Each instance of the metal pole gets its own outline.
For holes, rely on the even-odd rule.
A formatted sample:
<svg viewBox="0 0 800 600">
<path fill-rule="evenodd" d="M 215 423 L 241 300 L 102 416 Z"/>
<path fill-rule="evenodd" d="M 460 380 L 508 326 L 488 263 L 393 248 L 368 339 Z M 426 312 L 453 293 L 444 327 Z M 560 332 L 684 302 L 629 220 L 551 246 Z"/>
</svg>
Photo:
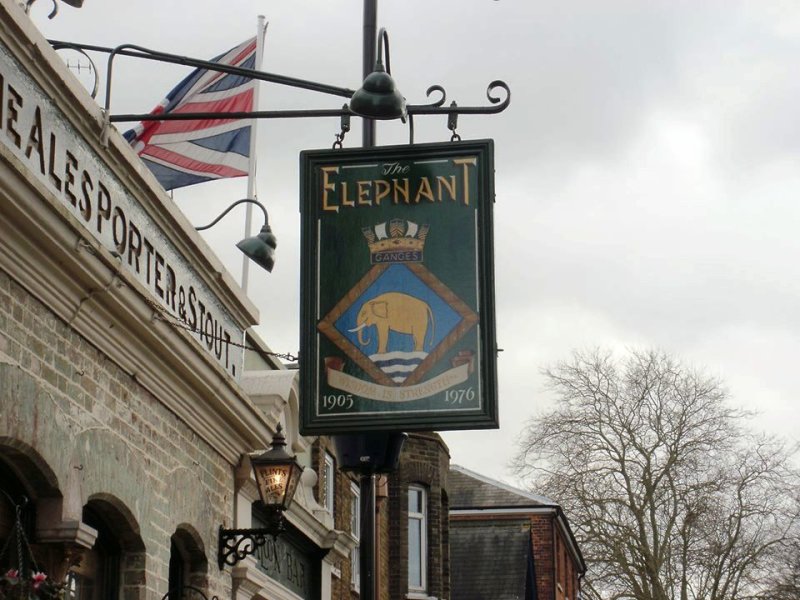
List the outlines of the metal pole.
<svg viewBox="0 0 800 600">
<path fill-rule="evenodd" d="M 256 153 L 257 149 L 256 138 L 258 120 L 252 119 L 250 127 L 250 136 L 247 189 L 247 198 L 256 199 Z M 267 24 L 264 15 L 259 15 L 257 20 L 256 53 L 255 68 L 260 71 L 262 66 L 264 39 Z M 241 286 L 246 295 L 248 291 L 250 258 L 243 254 Z M 247 204 L 244 232 L 244 239 L 251 237 L 252 233 L 252 220 L 253 204 Z M 253 107 L 255 111 L 259 109 L 259 90 L 261 82 L 254 79 Z"/>
<path fill-rule="evenodd" d="M 374 600 L 378 597 L 376 576 L 376 495 L 375 474 L 366 475 L 362 474 L 360 478 L 361 506 L 361 548 L 360 561 L 361 577 L 360 586 L 361 600 Z M 364 0 L 363 25 L 362 73 L 364 79 L 371 73 L 375 65 L 377 36 L 377 0 Z M 362 147 L 371 147 L 375 145 L 376 132 L 375 121 L 371 119 L 363 118 Z"/>
<path fill-rule="evenodd" d="M 375 575 L 376 571 L 376 495 L 375 474 L 368 475 L 362 474 L 360 480 L 361 513 L 360 564 L 361 575 L 360 584 L 360 594 L 361 600 L 373 600 L 377 599 Z"/>
<path fill-rule="evenodd" d="M 362 79 L 365 79 L 372 71 L 375 65 L 377 37 L 377 0 L 364 0 L 363 27 L 363 62 L 362 67 L 363 75 Z M 363 147 L 371 147 L 375 145 L 375 121 L 372 119 L 363 118 Z"/>
</svg>

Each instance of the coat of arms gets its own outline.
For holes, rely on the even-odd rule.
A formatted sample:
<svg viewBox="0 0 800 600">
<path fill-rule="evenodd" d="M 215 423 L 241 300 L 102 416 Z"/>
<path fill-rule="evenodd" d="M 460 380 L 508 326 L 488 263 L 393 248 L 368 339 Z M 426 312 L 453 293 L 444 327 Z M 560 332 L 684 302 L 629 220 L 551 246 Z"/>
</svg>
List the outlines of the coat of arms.
<svg viewBox="0 0 800 600">
<path fill-rule="evenodd" d="M 436 364 L 465 333 L 477 324 L 479 316 L 463 302 L 424 266 L 424 246 L 430 227 L 409 221 L 396 219 L 363 229 L 373 266 L 320 323 L 318 328 L 380 386 L 364 386 L 363 382 L 341 374 L 335 367 L 342 365 L 335 361 L 328 363 L 328 382 L 332 387 L 346 391 L 360 390 L 362 395 L 377 401 L 410 401 L 430 395 L 432 385 L 419 385 L 432 365 Z M 447 382 L 449 387 L 465 382 L 471 366 L 472 352 L 454 358 L 452 368 L 436 377 L 436 382 Z"/>
</svg>

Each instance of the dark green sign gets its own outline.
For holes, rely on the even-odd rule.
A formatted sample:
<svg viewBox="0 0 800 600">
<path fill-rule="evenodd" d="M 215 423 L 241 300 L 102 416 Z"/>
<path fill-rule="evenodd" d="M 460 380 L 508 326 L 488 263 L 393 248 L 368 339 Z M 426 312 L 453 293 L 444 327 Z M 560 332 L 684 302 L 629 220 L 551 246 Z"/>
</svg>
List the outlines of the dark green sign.
<svg viewBox="0 0 800 600">
<path fill-rule="evenodd" d="M 265 544 L 256 550 L 255 555 L 259 569 L 303 599 L 319 598 L 320 592 L 321 561 L 326 552 L 319 549 L 293 527 L 289 526 L 288 530 L 282 535 L 278 537 L 267 536 Z M 255 510 L 252 517 L 254 527 L 266 527 L 265 522 Z"/>
<path fill-rule="evenodd" d="M 301 283 L 301 433 L 306 434 L 341 433 L 372 430 L 441 430 L 497 427 L 496 364 L 493 279 L 492 208 L 494 197 L 492 140 L 346 150 L 308 151 L 301 153 L 302 266 Z"/>
</svg>

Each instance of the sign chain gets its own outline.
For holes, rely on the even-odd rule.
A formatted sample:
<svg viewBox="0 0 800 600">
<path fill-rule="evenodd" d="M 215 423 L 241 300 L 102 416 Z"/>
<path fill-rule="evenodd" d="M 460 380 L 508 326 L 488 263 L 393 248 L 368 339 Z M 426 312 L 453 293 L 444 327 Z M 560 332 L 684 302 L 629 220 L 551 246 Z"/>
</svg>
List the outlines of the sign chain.
<svg viewBox="0 0 800 600">
<path fill-rule="evenodd" d="M 161 306 L 150 300 L 145 299 L 149 306 L 154 309 L 153 320 L 157 319 L 163 321 L 175 329 L 180 329 L 195 333 L 201 333 L 200 328 L 193 328 L 184 323 Z M 299 357 L 291 353 L 282 353 L 267 351 L 257 347 L 226 340 L 230 345 L 256 352 L 262 355 L 271 356 L 289 362 L 296 362 Z M 218 336 L 205 334 L 215 341 L 223 339 Z"/>
</svg>

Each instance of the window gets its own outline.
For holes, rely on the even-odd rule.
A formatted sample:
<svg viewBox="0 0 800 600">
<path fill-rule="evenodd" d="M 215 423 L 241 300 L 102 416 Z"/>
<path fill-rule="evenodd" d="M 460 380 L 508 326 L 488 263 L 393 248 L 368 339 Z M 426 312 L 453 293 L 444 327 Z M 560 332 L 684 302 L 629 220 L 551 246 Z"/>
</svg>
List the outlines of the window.
<svg viewBox="0 0 800 600">
<path fill-rule="evenodd" d="M 80 563 L 71 568 L 67 577 L 68 598 L 75 600 L 117 600 L 119 596 L 121 555 L 121 548 L 115 537 L 112 527 L 100 513 L 88 505 L 83 508 L 83 522 L 99 531 L 93 548 L 83 553 Z"/>
<path fill-rule="evenodd" d="M 335 462 L 333 458 L 329 453 L 325 452 L 324 456 L 324 460 L 322 484 L 320 492 L 320 501 L 322 505 L 330 514 L 334 514 L 335 468 Z"/>
<path fill-rule="evenodd" d="M 36 505 L 29 496 L 16 474 L 0 460 L 0 480 L 2 484 L 0 498 L 0 548 L 6 551 L 0 556 L 0 567 L 3 574 L 9 569 L 32 569 L 28 552 L 24 550 L 20 551 L 26 542 L 17 539 L 18 534 L 16 523 L 17 516 L 16 509 L 20 510 L 21 523 L 24 535 L 29 540 L 33 540 L 34 536 Z M 5 548 L 1 547 L 5 543 Z"/>
<path fill-rule="evenodd" d="M 184 592 L 183 587 L 187 584 L 186 568 L 187 562 L 182 552 L 173 535 L 171 541 L 169 567 L 168 594 L 168 600 L 180 600 L 183 596 Z"/>
<path fill-rule="evenodd" d="M 351 486 L 351 533 L 357 544 L 351 551 L 351 588 L 360 592 L 360 530 L 361 520 L 360 491 L 358 485 L 353 483 Z"/>
<path fill-rule="evenodd" d="M 419 486 L 411 485 L 408 491 L 408 586 L 410 592 L 425 592 L 427 587 L 427 494 L 425 489 Z"/>
<path fill-rule="evenodd" d="M 203 549 L 200 537 L 196 530 L 186 525 L 181 525 L 170 538 L 170 555 L 168 575 L 168 594 L 165 600 L 184 600 L 200 598 L 200 592 L 191 592 L 185 588 L 191 586 L 204 590 L 208 584 L 208 562 Z"/>
</svg>

